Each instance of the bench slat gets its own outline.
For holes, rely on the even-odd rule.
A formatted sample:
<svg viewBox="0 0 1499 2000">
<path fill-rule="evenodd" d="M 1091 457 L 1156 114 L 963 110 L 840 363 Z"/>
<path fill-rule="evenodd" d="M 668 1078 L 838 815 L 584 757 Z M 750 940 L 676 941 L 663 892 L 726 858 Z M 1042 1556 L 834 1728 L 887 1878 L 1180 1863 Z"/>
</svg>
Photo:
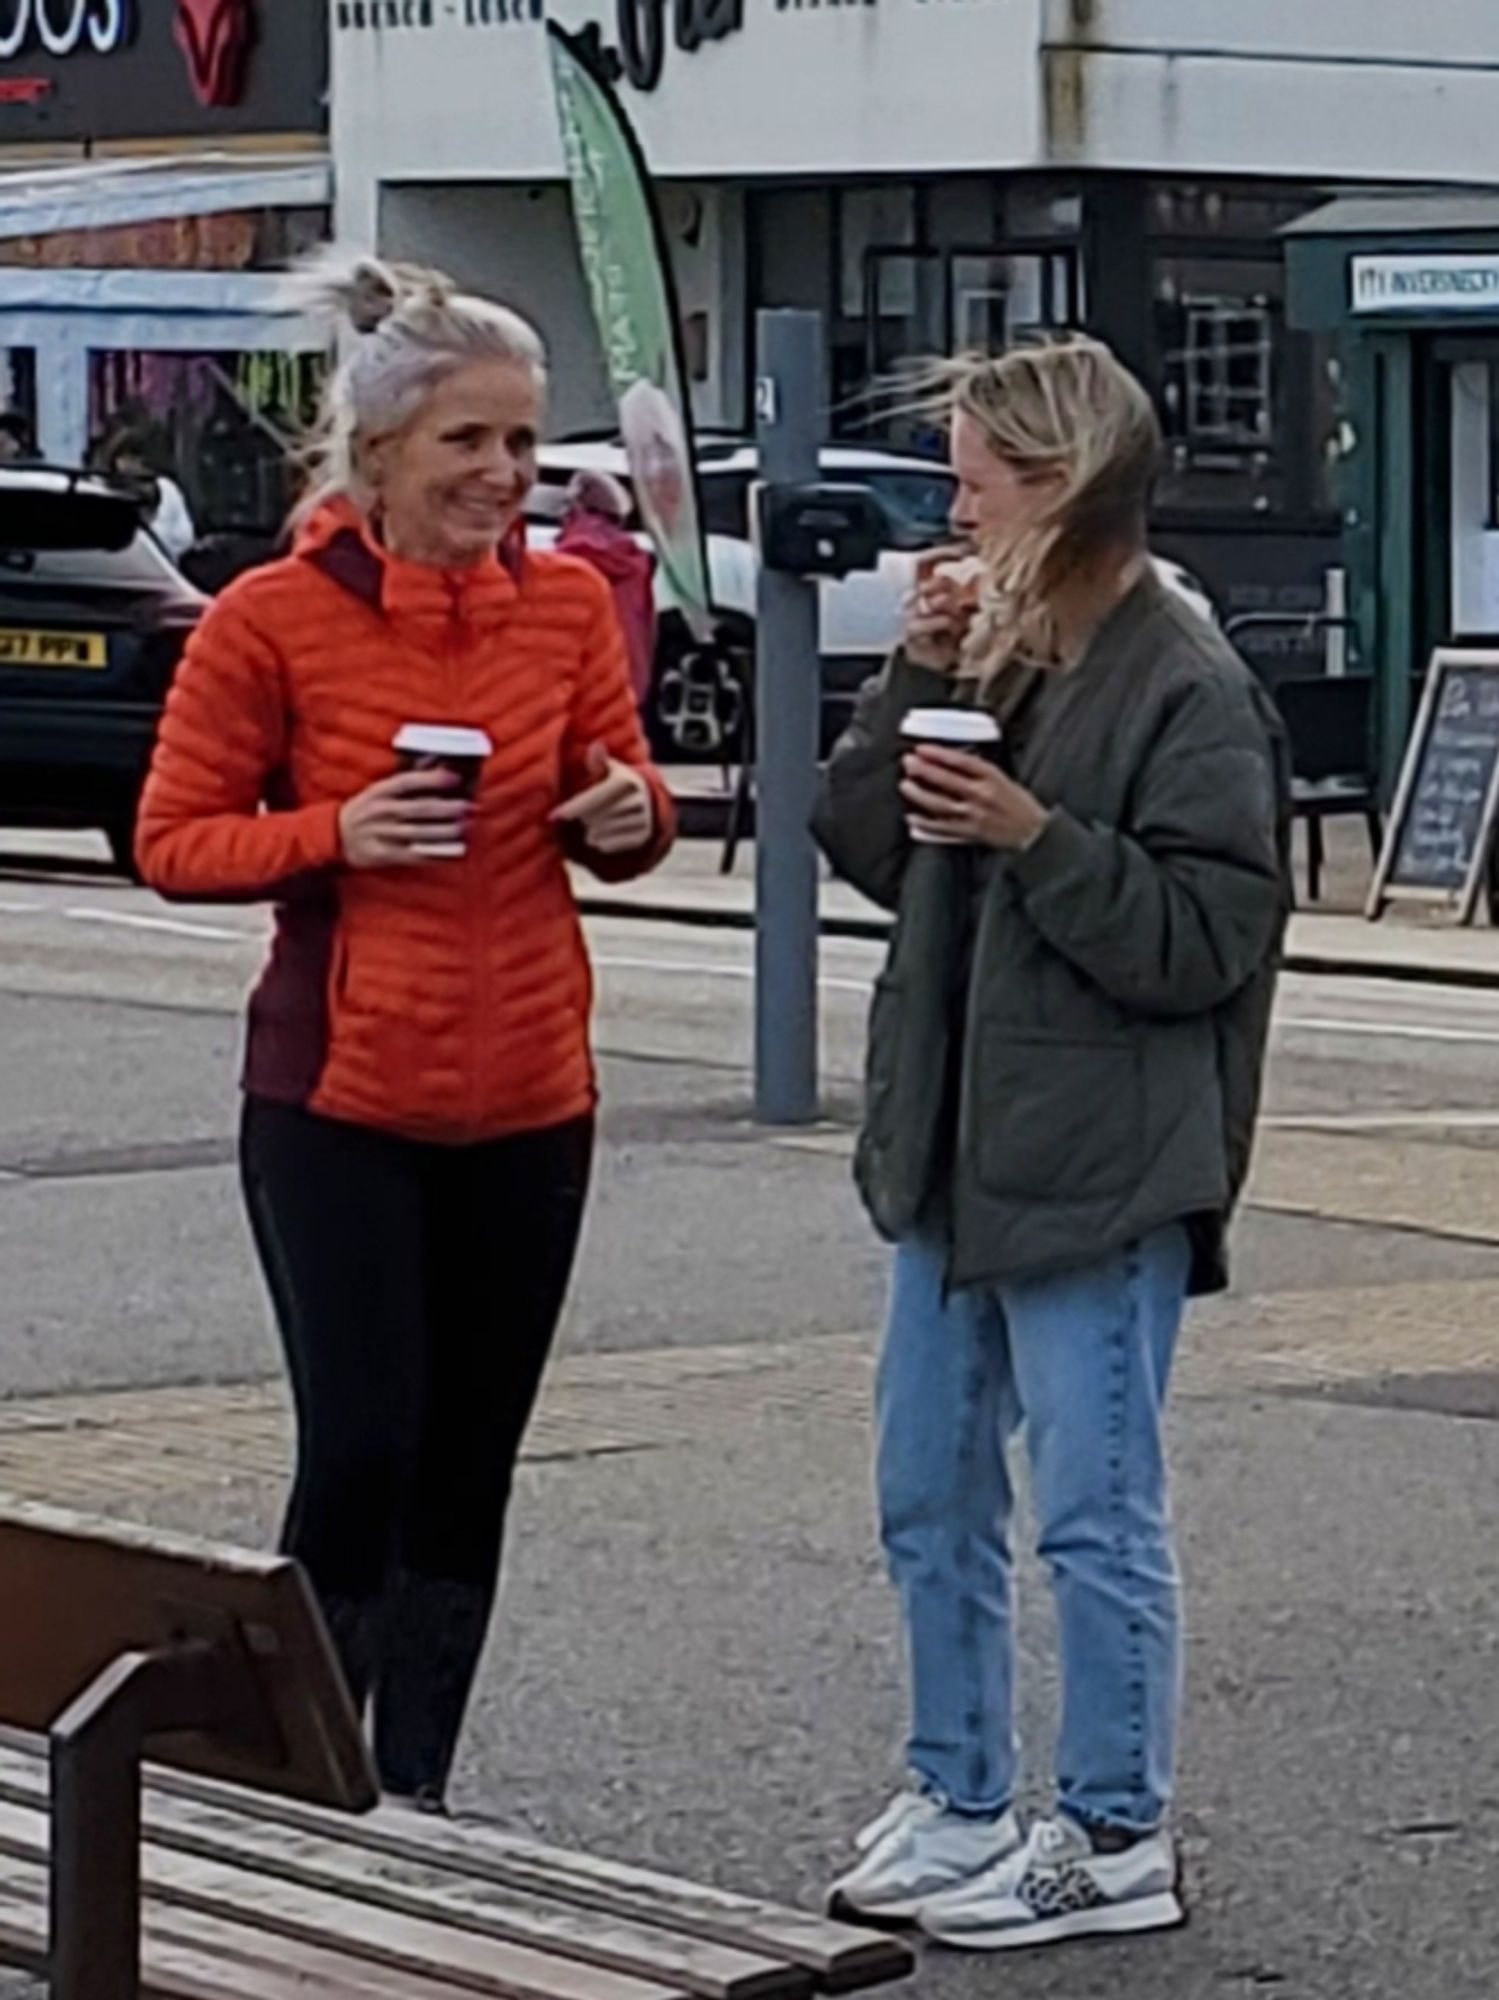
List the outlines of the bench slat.
<svg viewBox="0 0 1499 2000">
<path fill-rule="evenodd" d="M 245 1933 L 227 1925 L 212 1926 L 200 1918 L 195 1929 L 182 1917 L 171 1927 L 149 1919 L 142 1940 L 141 2000 L 305 2000 L 311 1990 L 331 2000 L 460 2000 L 462 1989 L 401 1975 L 397 1985 L 375 1983 L 390 1976 L 341 1955 L 280 1943 L 262 1953 L 242 1949 Z M 0 1963 L 16 1963 L 45 1977 L 48 1953 L 47 1874 L 11 1861 L 0 1887 Z"/>
<path fill-rule="evenodd" d="M 292 1942 L 335 1947 L 354 1960 L 426 1976 L 438 1975 L 458 1990 L 486 1995 L 489 2000 L 691 2000 L 683 1988 L 642 1980 L 418 1919 L 358 1905 L 325 1893 L 282 1882 L 269 1897 L 264 1880 L 237 1869 L 166 1851 L 148 1841 L 143 1852 L 143 1876 L 147 1906 L 174 1907 L 233 1922 Z M 47 1859 L 49 1827 L 44 1812 L 11 1804 L 0 1804 L 0 1853 L 36 1865 Z"/>
<path fill-rule="evenodd" d="M 240 2000 L 252 1989 L 257 2000 L 276 2000 L 284 1991 L 290 2000 L 307 2000 L 310 1992 L 333 2000 L 457 2000 L 468 1991 L 439 1977 L 425 1977 L 351 1959 L 345 1952 L 257 1934 L 244 1926 L 183 1911 L 146 1908 L 143 1925 L 143 2000 L 178 1992 L 173 1977 L 182 1970 L 184 1953 L 205 1959 L 210 1967 L 233 1965 L 258 1972 L 264 1968 L 298 1977 L 289 1989 L 279 1976 L 273 1984 L 238 1982 L 230 1990 Z M 0 1888 L 0 1962 L 5 1961 L 8 1945 L 19 1963 L 24 1950 L 28 1966 L 44 1973 L 47 1948 L 48 1898 L 46 1870 L 11 1860 Z"/>
<path fill-rule="evenodd" d="M 309 1832 L 355 1849 L 428 1866 L 604 1914 L 633 1919 L 782 1960 L 806 1968 L 829 1993 L 841 1993 L 906 1978 L 915 1970 L 915 1953 L 902 1940 L 808 1913 L 642 1868 L 515 1837 L 477 1820 L 426 1822 L 407 1812 L 383 1808 L 357 1819 L 227 1785 L 148 1768 L 148 1799 L 163 1795 L 240 1815 L 246 1820 Z M 0 1727 L 0 1744 L 34 1763 L 45 1754 L 39 1740 Z"/>
<path fill-rule="evenodd" d="M 703 2000 L 809 2000 L 814 1980 L 804 1969 L 632 1921 L 597 1917 L 478 1881 L 466 1881 L 429 1864 L 385 1858 L 351 1849 L 341 1838 L 260 1824 L 240 1813 L 156 1794 L 145 1800 L 145 1836 L 152 1846 L 227 1864 L 257 1876 L 330 1893 L 360 1903 L 612 1969 L 680 1985 Z M 45 1810 L 48 1803 L 45 1772 L 0 1750 L 0 1799 Z"/>
<path fill-rule="evenodd" d="M 916 1967 L 912 1949 L 900 1939 L 652 1870 L 511 1836 L 472 1819 L 427 1824 L 407 1813 L 384 1808 L 355 1820 L 281 1799 L 262 1799 L 239 1788 L 152 1771 L 152 1789 L 209 1806 L 227 1806 L 244 1816 L 327 1836 L 368 1851 L 425 1864 L 600 1913 L 631 1918 L 781 1959 L 810 1971 L 823 1991 L 841 1993 L 908 1977 Z"/>
</svg>

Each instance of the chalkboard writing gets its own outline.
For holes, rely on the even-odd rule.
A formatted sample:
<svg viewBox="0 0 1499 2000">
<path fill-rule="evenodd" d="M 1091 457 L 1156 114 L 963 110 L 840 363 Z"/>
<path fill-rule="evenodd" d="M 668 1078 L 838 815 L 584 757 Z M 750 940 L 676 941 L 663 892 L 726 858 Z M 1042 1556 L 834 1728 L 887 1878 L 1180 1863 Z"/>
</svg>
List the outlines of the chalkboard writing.
<svg viewBox="0 0 1499 2000">
<path fill-rule="evenodd" d="M 1457 903 L 1464 922 L 1471 916 L 1488 858 L 1499 788 L 1499 654 L 1443 651 L 1433 659 L 1424 700 L 1410 742 L 1370 913 L 1376 916 L 1387 896 L 1423 896 Z"/>
</svg>

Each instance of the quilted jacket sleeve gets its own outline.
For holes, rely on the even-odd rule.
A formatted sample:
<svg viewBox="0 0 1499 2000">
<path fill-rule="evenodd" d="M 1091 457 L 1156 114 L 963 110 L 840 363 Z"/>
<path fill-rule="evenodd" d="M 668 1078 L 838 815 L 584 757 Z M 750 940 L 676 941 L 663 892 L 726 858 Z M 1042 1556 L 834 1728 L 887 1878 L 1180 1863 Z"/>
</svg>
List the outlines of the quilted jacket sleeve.
<svg viewBox="0 0 1499 2000">
<path fill-rule="evenodd" d="M 898 906 L 911 846 L 905 809 L 900 796 L 901 722 L 911 707 L 949 699 L 948 680 L 910 662 L 899 652 L 861 693 L 852 722 L 835 748 L 825 774 L 813 824 L 816 837 L 836 871 L 877 904 L 893 911 Z"/>
<path fill-rule="evenodd" d="M 1290 901 L 1285 845 L 1286 789 L 1283 747 L 1276 723 L 1248 691 L 1207 676 L 1178 696 L 1165 715 L 1137 782 L 1127 829 L 1093 825 L 1055 809 L 1035 844 L 1010 862 L 1031 920 L 1051 944 L 1122 1006 L 1155 1016 L 1185 1016 L 1214 1009 L 1232 997 L 1276 950 Z"/>
<path fill-rule="evenodd" d="M 599 743 L 613 759 L 638 769 L 650 788 L 654 811 L 652 838 L 634 852 L 604 855 L 589 847 L 576 826 L 566 829 L 563 845 L 568 856 L 604 882 L 624 882 L 648 873 L 662 861 L 675 842 L 677 823 L 675 804 L 663 777 L 652 763 L 630 680 L 625 640 L 607 584 L 591 576 L 595 600 L 567 732 L 565 752 L 565 788 L 570 796 L 591 782 L 586 763 L 590 749 Z"/>
<path fill-rule="evenodd" d="M 291 885 L 340 862 L 339 802 L 325 802 L 287 811 L 264 812 L 270 781 L 285 757 L 289 720 L 280 661 L 273 642 L 246 617 L 233 590 L 214 604 L 190 640 L 169 696 L 138 818 L 136 858 L 145 881 L 167 897 L 251 900 L 280 898 Z"/>
</svg>

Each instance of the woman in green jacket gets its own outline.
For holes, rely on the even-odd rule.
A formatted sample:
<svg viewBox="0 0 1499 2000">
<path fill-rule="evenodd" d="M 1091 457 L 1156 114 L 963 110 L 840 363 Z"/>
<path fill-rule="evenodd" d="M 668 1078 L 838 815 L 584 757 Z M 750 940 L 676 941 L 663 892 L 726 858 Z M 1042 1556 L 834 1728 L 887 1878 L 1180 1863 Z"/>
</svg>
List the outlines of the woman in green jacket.
<svg viewBox="0 0 1499 2000">
<path fill-rule="evenodd" d="M 1184 1918 L 1169 1815 L 1181 1686 L 1180 1603 L 1161 1428 L 1185 1299 L 1223 1284 L 1225 1229 L 1248 1163 L 1288 892 L 1286 767 L 1272 704 L 1212 624 L 1158 580 L 1144 538 L 1161 437 L 1148 395 L 1103 346 L 1076 338 L 951 367 L 944 379 L 966 560 L 933 565 L 912 608 L 905 644 L 867 694 L 829 769 L 818 834 L 839 871 L 898 914 L 889 964 L 876 992 L 857 1177 L 876 1224 L 896 1246 L 892 1301 L 877 1398 L 882 1536 L 907 1623 L 912 1679 L 911 1784 L 865 1832 L 834 1902 L 865 1917 L 912 1921 L 948 1944 L 995 1949 L 1171 1926 Z M 1060 1625 L 1062 1704 L 1055 1812 L 1025 1831 L 1016 1817 L 1008 1438 L 1022 1428 Z M 998 724 L 999 755 L 945 746 L 925 709 L 980 710 Z"/>
</svg>

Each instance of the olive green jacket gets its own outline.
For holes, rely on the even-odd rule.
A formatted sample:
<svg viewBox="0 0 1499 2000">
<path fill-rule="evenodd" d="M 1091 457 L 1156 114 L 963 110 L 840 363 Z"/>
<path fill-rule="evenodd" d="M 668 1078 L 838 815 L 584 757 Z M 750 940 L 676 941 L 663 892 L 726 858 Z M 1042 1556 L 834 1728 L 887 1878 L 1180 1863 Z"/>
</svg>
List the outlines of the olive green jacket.
<svg viewBox="0 0 1499 2000">
<path fill-rule="evenodd" d="M 1287 757 L 1273 703 L 1218 632 L 1149 575 L 1111 615 L 1075 671 L 1033 676 L 1005 731 L 1014 775 L 1051 810 L 1041 836 L 1020 854 L 914 845 L 899 798 L 900 724 L 907 709 L 955 700 L 953 682 L 897 656 L 869 689 L 830 763 L 815 828 L 835 868 L 898 918 L 871 1015 L 865 1116 L 856 1176 L 876 1226 L 892 1240 L 941 1229 L 950 1244 L 950 1279 L 960 1286 L 1070 1269 L 1178 1219 L 1191 1225 L 1195 1292 L 1226 1283 L 1225 1226 L 1246 1175 L 1258 1105 L 1279 952 L 1290 903 Z"/>
</svg>

